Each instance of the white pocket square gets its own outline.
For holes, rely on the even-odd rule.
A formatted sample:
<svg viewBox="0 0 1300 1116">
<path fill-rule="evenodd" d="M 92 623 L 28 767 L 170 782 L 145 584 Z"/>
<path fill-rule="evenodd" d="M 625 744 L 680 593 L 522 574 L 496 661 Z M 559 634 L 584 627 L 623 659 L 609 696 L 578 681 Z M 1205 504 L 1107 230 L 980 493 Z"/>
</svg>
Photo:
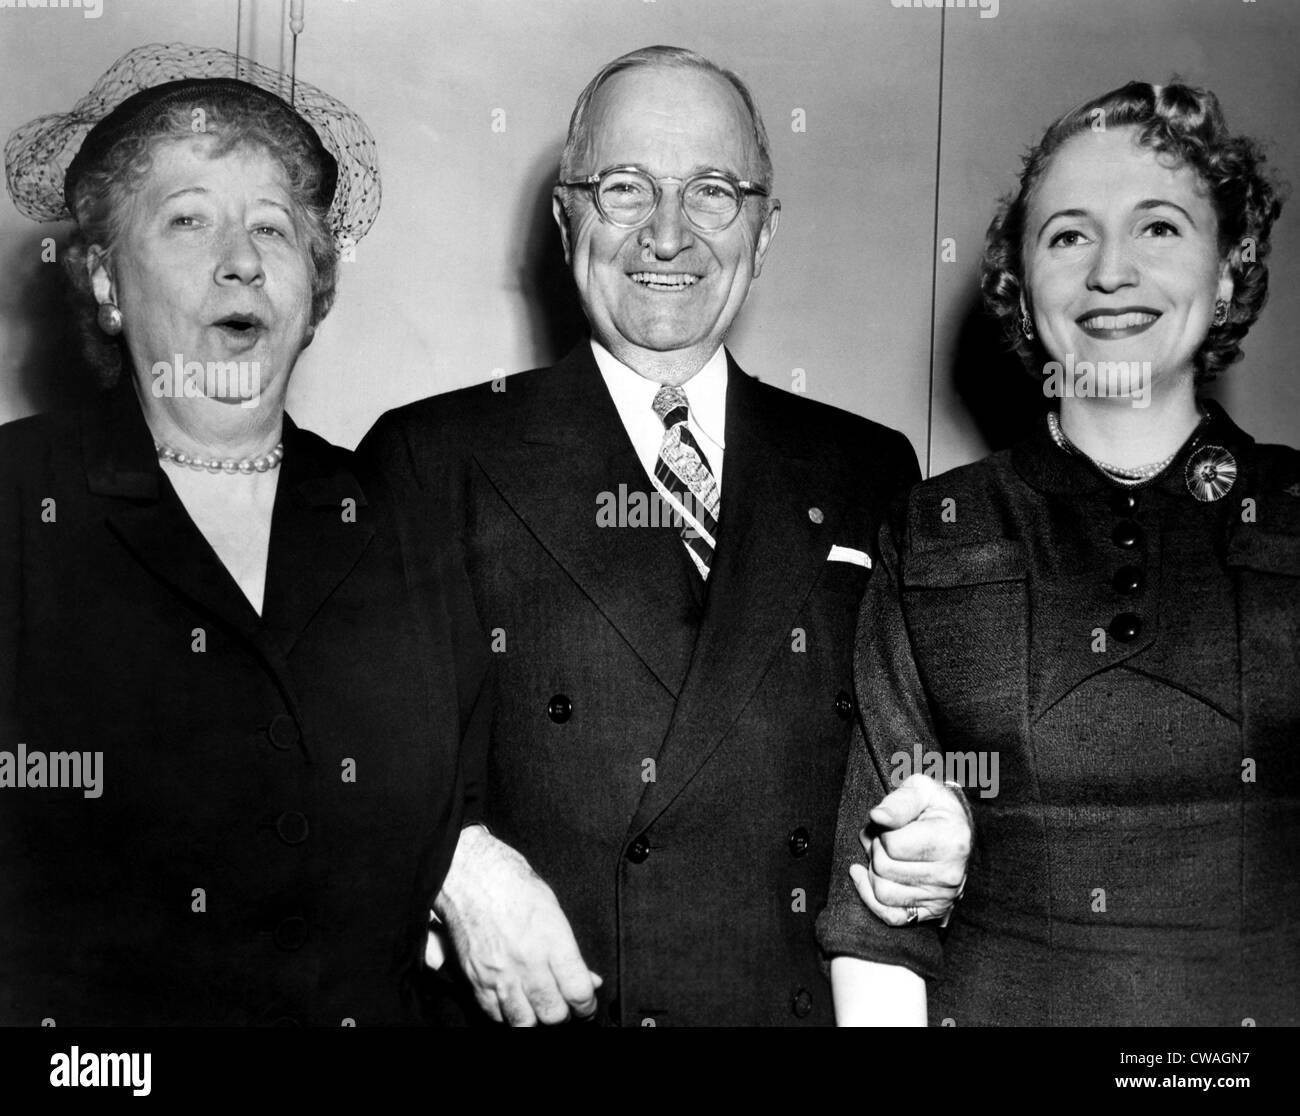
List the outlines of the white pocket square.
<svg viewBox="0 0 1300 1116">
<path fill-rule="evenodd" d="M 867 553 L 856 549 L 836 545 L 832 545 L 827 560 L 846 562 L 861 566 L 867 569 L 872 569 L 871 559 Z"/>
</svg>

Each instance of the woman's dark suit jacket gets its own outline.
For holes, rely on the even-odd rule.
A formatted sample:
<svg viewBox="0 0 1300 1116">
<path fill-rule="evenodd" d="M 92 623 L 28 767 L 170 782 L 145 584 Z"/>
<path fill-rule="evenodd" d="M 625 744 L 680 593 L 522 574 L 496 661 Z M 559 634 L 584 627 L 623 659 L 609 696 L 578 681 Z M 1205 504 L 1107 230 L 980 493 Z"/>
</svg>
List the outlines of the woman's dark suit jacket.
<svg viewBox="0 0 1300 1116">
<path fill-rule="evenodd" d="M 908 965 L 929 979 L 930 1018 L 965 1025 L 1270 1025 L 1300 1021 L 1300 452 L 1256 444 L 1212 404 L 1211 417 L 1164 475 L 1137 491 L 1121 490 L 1087 462 L 1054 446 L 1045 429 L 1017 448 L 920 484 L 885 541 L 860 614 L 855 674 L 866 733 L 853 744 L 839 824 L 831 901 L 818 929 L 826 952 Z M 865 913 L 846 872 L 862 855 L 856 837 L 884 779 L 909 773 L 914 749 L 947 757 L 975 807 L 976 841 L 967 890 L 944 940 L 932 924 L 891 931 Z M 1194 500 L 1185 478 L 1188 455 L 1210 445 L 1231 452 L 1239 470 L 1230 490 L 1211 502 Z M 996 795 L 976 789 L 968 761 L 999 759 Z"/>
<path fill-rule="evenodd" d="M 487 659 L 466 586 L 435 523 L 419 541 L 396 534 L 390 505 L 376 482 L 359 483 L 349 454 L 284 420 L 285 454 L 274 505 L 263 614 L 258 617 L 186 513 L 158 464 L 134 391 L 126 384 L 82 411 L 40 416 L 0 427 L 0 751 L 103 753 L 100 796 L 75 788 L 0 786 L 0 1022 L 7 1024 L 379 1024 L 408 1019 L 409 978 L 420 963 L 428 907 L 445 873 L 465 811 L 475 812 L 478 782 L 463 774 L 488 722 L 478 703 Z"/>
</svg>

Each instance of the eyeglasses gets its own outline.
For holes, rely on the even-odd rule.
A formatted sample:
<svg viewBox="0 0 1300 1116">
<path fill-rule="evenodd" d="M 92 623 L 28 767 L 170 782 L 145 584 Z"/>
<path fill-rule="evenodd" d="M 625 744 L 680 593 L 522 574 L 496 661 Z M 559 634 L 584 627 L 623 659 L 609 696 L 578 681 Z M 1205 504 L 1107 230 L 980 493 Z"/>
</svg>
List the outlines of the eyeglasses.
<svg viewBox="0 0 1300 1116">
<path fill-rule="evenodd" d="M 680 183 L 679 204 L 687 221 L 701 232 L 714 233 L 724 230 L 736 220 L 748 195 L 768 196 L 769 190 L 752 182 L 740 180 L 723 171 L 707 171 L 684 179 L 669 177 L 655 178 L 636 166 L 619 166 L 605 169 L 596 174 L 570 181 L 559 181 L 561 187 L 592 188 L 597 211 L 606 222 L 619 228 L 632 229 L 644 225 L 656 212 L 662 197 L 661 183 Z"/>
</svg>

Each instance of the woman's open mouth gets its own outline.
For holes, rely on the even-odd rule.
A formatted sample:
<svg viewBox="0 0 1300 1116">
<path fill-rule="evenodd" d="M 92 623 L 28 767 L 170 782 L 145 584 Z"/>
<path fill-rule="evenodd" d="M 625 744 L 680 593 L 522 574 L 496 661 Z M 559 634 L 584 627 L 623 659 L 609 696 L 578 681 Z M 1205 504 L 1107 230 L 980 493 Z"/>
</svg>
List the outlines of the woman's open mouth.
<svg viewBox="0 0 1300 1116">
<path fill-rule="evenodd" d="M 215 321 L 211 326 L 221 334 L 229 346 L 240 351 L 246 351 L 258 342 L 266 329 L 265 323 L 254 314 L 231 314 Z"/>
</svg>

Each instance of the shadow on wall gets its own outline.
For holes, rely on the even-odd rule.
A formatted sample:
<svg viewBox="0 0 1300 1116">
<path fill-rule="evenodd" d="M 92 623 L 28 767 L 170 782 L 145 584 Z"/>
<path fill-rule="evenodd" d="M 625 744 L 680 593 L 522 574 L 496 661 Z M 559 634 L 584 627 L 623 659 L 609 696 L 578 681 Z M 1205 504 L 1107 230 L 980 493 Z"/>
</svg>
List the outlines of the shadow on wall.
<svg viewBox="0 0 1300 1116">
<path fill-rule="evenodd" d="M 1029 434 L 1050 407 L 1039 382 L 1027 374 L 1018 356 L 1008 345 L 999 323 L 985 313 L 979 295 L 975 294 L 964 305 L 952 373 L 955 389 L 991 452 L 996 452 L 1014 445 Z"/>
<path fill-rule="evenodd" d="M 52 238 L 61 253 L 67 236 L 67 226 L 42 225 L 19 237 L 10 238 L 0 260 L 3 273 L 9 278 L 8 295 L 2 302 L 5 324 L 6 350 L 3 355 L 5 411 L 0 418 L 15 418 L 34 413 L 75 406 L 95 394 L 95 379 L 82 360 L 62 269 L 58 263 L 41 259 L 49 254 L 46 238 Z"/>
<path fill-rule="evenodd" d="M 528 174 L 528 181 L 536 184 L 533 190 L 523 191 L 518 226 L 527 230 L 524 256 L 518 275 L 521 300 L 527 319 L 527 335 L 531 348 L 533 366 L 552 365 L 588 334 L 588 325 L 568 266 L 565 262 L 560 234 L 552 214 L 552 190 L 557 177 L 560 150 L 558 146 L 536 161 Z"/>
</svg>

